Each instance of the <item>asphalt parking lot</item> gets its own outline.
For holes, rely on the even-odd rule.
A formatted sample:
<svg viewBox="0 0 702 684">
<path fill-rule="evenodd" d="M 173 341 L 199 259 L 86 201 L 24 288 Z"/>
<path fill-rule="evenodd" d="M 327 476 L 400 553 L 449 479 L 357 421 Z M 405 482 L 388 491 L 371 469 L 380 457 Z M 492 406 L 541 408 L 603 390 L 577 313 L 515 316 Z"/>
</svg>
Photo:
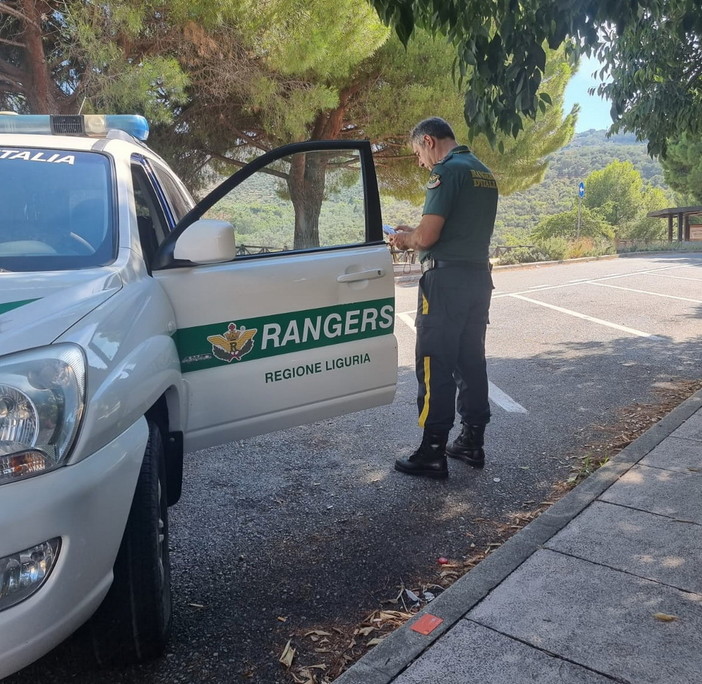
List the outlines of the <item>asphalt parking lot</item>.
<svg viewBox="0 0 702 684">
<path fill-rule="evenodd" d="M 495 289 L 487 342 L 493 418 L 486 435 L 487 466 L 481 472 L 450 462 L 451 476 L 446 483 L 409 478 L 391 470 L 394 458 L 408 454 L 418 442 L 413 364 L 416 281 L 399 281 L 396 288 L 396 332 L 399 348 L 398 391 L 393 405 L 191 454 L 187 458 L 183 499 L 171 512 L 172 556 L 175 605 L 173 636 L 167 656 L 155 662 L 108 672 L 97 671 L 73 657 L 72 647 L 62 646 L 5 682 L 16 684 L 27 682 L 212 683 L 250 682 L 273 684 L 295 681 L 278 660 L 288 641 L 297 649 L 297 662 L 314 662 L 315 648 L 310 632 L 349 629 L 405 587 L 416 587 L 438 580 L 438 557 L 460 560 L 490 540 L 495 528 L 546 499 L 555 483 L 565 481 L 573 469 L 573 455 L 582 452 L 604 427 L 615 425 L 619 409 L 656 401 L 660 392 L 678 382 L 700 379 L 702 254 L 664 254 L 494 271 Z"/>
</svg>

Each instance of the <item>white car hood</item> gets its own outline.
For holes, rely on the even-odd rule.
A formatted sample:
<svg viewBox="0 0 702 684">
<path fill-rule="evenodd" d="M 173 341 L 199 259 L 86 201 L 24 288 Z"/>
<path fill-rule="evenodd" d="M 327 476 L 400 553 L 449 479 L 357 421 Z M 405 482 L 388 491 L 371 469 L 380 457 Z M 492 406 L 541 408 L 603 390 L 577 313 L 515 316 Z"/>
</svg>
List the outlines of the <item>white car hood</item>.
<svg viewBox="0 0 702 684">
<path fill-rule="evenodd" d="M 0 272 L 0 355 L 50 344 L 88 313 L 105 301 L 122 287 L 122 280 L 114 270 L 91 269 L 82 271 L 65 271 L 45 273 Z"/>
</svg>

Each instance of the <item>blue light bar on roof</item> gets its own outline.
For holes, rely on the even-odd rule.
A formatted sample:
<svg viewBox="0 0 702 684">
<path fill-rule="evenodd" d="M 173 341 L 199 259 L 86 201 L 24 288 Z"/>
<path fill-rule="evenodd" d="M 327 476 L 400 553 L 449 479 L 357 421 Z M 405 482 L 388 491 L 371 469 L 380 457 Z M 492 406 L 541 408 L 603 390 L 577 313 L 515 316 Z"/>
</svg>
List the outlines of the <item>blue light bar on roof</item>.
<svg viewBox="0 0 702 684">
<path fill-rule="evenodd" d="M 143 116 L 137 115 L 68 115 L 64 116 L 48 115 L 21 115 L 5 112 L 0 112 L 0 133 L 72 135 L 105 138 L 109 130 L 121 130 L 144 142 L 148 137 L 149 131 L 149 124 Z"/>
</svg>

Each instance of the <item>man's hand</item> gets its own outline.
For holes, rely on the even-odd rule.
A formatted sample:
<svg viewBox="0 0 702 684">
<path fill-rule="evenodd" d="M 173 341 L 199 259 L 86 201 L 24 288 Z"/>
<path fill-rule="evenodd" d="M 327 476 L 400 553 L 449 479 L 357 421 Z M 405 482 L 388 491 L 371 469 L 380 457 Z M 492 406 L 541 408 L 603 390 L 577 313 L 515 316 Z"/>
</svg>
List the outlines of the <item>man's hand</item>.
<svg viewBox="0 0 702 684">
<path fill-rule="evenodd" d="M 439 239 L 445 220 L 442 216 L 429 214 L 425 214 L 416 229 L 405 225 L 400 225 L 396 226 L 396 234 L 391 236 L 391 243 L 394 248 L 400 250 L 414 249 L 417 250 L 426 250 L 435 244 Z"/>
<path fill-rule="evenodd" d="M 395 249 L 403 251 L 410 248 L 409 241 L 410 235 L 415 229 L 406 225 L 399 225 L 395 227 L 396 233 L 390 237 L 390 243 Z"/>
</svg>

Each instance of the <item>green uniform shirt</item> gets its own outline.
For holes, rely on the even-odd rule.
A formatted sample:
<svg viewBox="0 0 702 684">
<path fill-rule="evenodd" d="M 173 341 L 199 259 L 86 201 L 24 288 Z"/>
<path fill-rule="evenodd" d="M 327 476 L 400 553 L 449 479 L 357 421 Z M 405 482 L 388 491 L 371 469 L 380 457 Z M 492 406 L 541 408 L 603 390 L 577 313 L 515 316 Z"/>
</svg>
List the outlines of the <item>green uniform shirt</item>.
<svg viewBox="0 0 702 684">
<path fill-rule="evenodd" d="M 494 227 L 498 195 L 497 184 L 490 170 L 465 146 L 458 146 L 434 166 L 428 181 L 423 214 L 434 214 L 444 217 L 445 221 L 439 240 L 428 250 L 421 250 L 419 254 L 420 262 L 429 257 L 440 260 L 455 260 L 475 262 L 486 262 L 489 256 L 489 245 Z"/>
</svg>

